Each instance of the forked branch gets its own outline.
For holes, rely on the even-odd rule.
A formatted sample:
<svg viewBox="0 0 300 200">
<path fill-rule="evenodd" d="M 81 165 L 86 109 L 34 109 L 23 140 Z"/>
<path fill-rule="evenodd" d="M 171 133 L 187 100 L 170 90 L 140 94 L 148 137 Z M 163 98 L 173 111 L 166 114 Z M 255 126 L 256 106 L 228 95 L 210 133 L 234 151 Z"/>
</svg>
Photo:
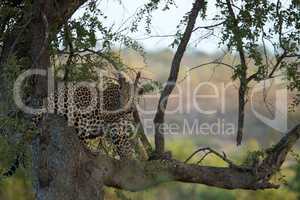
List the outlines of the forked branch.
<svg viewBox="0 0 300 200">
<path fill-rule="evenodd" d="M 190 160 L 197 154 L 200 152 L 204 152 L 206 151 L 205 155 L 197 162 L 199 164 L 207 155 L 211 153 L 222 159 L 224 162 L 228 163 L 230 167 L 240 168 L 242 167 L 240 167 L 235 164 L 230 160 L 229 160 L 224 152 L 223 151 L 223 155 L 221 154 L 209 147 L 204 147 L 206 148 L 202 148 L 198 149 L 185 160 L 184 163 L 186 163 Z"/>
</svg>

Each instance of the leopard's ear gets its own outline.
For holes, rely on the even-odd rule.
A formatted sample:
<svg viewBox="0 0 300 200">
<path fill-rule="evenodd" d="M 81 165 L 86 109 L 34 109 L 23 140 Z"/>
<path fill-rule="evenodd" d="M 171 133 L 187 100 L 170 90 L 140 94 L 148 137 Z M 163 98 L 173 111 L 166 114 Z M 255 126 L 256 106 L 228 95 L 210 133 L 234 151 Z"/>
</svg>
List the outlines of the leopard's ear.
<svg viewBox="0 0 300 200">
<path fill-rule="evenodd" d="M 133 96 L 134 90 L 132 81 L 128 78 L 124 72 L 119 72 L 118 75 L 118 82 L 120 86 L 120 98 L 121 106 L 125 107 L 126 106 L 127 106 L 129 102 L 130 104 L 131 98 Z"/>
<path fill-rule="evenodd" d="M 125 73 L 119 72 L 118 75 L 118 80 L 120 87 L 120 100 L 121 106 L 123 106 L 127 105 L 128 102 L 130 98 L 130 84 L 126 78 L 127 77 L 123 74 Z"/>
<path fill-rule="evenodd" d="M 125 107 L 133 104 L 137 99 L 140 94 L 139 81 L 141 74 L 141 72 L 138 72 L 136 75 L 135 79 L 131 79 L 127 74 L 123 72 L 119 72 L 118 75 L 118 81 L 120 86 L 121 98 L 121 105 Z"/>
</svg>

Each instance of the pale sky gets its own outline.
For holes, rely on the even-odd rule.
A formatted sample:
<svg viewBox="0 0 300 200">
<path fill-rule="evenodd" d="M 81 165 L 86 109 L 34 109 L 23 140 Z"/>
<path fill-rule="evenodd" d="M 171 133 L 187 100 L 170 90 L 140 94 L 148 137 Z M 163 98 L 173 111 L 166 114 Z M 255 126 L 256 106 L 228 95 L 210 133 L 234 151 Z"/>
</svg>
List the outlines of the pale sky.
<svg viewBox="0 0 300 200">
<path fill-rule="evenodd" d="M 133 18 L 137 10 L 141 7 L 150 0 L 98 0 L 98 6 L 104 13 L 107 17 L 107 21 L 102 22 L 109 27 L 113 24 L 114 30 L 121 30 L 131 25 Z M 172 6 L 170 10 L 166 11 L 159 9 L 153 13 L 152 22 L 152 35 L 172 35 L 176 33 L 176 27 L 184 15 L 191 10 L 192 4 L 195 0 L 175 0 L 176 6 Z M 143 24 L 141 24 L 138 32 L 133 34 L 128 31 L 123 32 L 123 34 L 128 34 L 132 38 L 136 40 L 147 50 L 154 50 L 168 48 L 174 39 L 173 37 L 155 37 L 149 38 L 149 35 L 146 35 Z M 194 32 L 189 44 L 190 49 L 195 49 L 209 53 L 222 50 L 218 46 L 219 41 L 217 36 L 220 35 L 220 31 L 216 29 L 213 36 L 207 39 L 200 39 L 208 33 L 208 30 L 201 29 L 201 30 Z M 215 6 L 215 0 L 209 0 L 207 11 L 208 16 L 204 23 L 199 17 L 195 26 L 203 26 L 215 24 L 218 22 L 211 20 L 218 12 Z M 289 4 L 291 0 L 282 1 L 284 6 Z M 80 15 L 83 10 L 79 10 L 75 15 Z"/>
<path fill-rule="evenodd" d="M 107 25 L 111 25 L 114 24 L 114 29 L 121 29 L 131 24 L 133 18 L 131 17 L 136 13 L 137 9 L 142 7 L 148 0 L 128 0 L 124 1 L 120 4 L 118 0 L 99 0 L 99 8 L 104 12 L 107 17 Z M 176 27 L 184 15 L 191 10 L 192 4 L 195 0 L 175 0 L 177 7 L 172 6 L 170 10 L 164 12 L 159 9 L 153 13 L 152 28 L 152 35 L 172 35 L 176 33 Z M 172 37 L 154 38 L 144 39 L 150 37 L 145 34 L 143 30 L 143 24 L 141 24 L 140 31 L 134 34 L 128 33 L 132 38 L 137 40 L 141 44 L 148 50 L 154 50 L 166 48 L 171 44 L 174 38 Z M 190 43 L 190 47 L 200 49 L 198 50 L 209 52 L 213 52 L 217 50 L 217 44 L 216 39 L 204 40 L 195 47 L 197 40 L 202 33 L 199 31 L 194 34 L 192 39 Z M 211 16 L 213 16 L 216 12 L 214 5 L 214 1 L 209 1 L 208 9 Z M 200 23 L 198 19 L 197 25 L 203 26 L 208 24 Z M 80 11 L 75 14 L 79 14 L 82 12 Z"/>
</svg>

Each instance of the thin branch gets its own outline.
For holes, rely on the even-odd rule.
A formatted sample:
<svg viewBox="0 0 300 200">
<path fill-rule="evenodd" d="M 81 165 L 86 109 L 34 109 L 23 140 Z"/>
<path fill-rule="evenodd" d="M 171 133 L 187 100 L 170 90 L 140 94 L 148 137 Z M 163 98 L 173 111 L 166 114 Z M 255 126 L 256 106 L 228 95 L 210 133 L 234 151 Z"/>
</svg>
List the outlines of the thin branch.
<svg viewBox="0 0 300 200">
<path fill-rule="evenodd" d="M 239 98 L 238 123 L 238 128 L 236 142 L 237 140 L 237 145 L 240 145 L 242 140 L 243 135 L 244 123 L 244 119 L 245 103 L 246 105 L 245 98 L 247 90 L 247 67 L 246 58 L 243 46 L 243 40 L 241 36 L 238 23 L 238 19 L 236 17 L 232 7 L 232 2 L 231 4 L 230 0 L 226 0 L 226 4 L 229 12 L 229 14 L 233 21 L 232 34 L 233 32 L 234 40 L 236 41 L 236 45 L 240 58 L 241 66 L 239 77 L 240 82 L 239 91 Z"/>
<path fill-rule="evenodd" d="M 203 155 L 199 161 L 197 161 L 196 165 L 197 163 L 197 165 L 201 163 L 211 152 L 209 151 L 207 152 Z"/>
<path fill-rule="evenodd" d="M 184 162 L 185 163 L 186 163 L 194 156 L 198 153 L 204 151 L 208 151 L 208 154 L 211 153 L 222 159 L 223 161 L 229 164 L 229 167 L 242 168 L 240 167 L 235 164 L 230 160 L 229 160 L 224 152 L 223 151 L 223 155 L 222 155 L 216 151 L 210 148 L 211 147 L 207 147 L 205 148 L 201 148 L 197 150 L 187 158 Z M 200 163 L 203 159 L 203 158 L 200 161 Z M 208 155 L 203 156 L 205 157 Z"/>
<path fill-rule="evenodd" d="M 178 35 L 174 34 L 166 34 L 162 35 L 151 35 L 147 37 L 134 39 L 137 40 L 145 40 L 153 38 L 162 38 L 175 37 Z M 221 25 L 225 23 L 225 21 L 223 21 L 221 22 L 216 24 L 205 26 L 199 26 L 192 30 L 194 31 L 191 32 L 194 32 L 200 29 L 211 29 Z"/>
<path fill-rule="evenodd" d="M 260 79 L 261 80 L 266 80 L 272 78 L 274 78 L 274 74 L 280 66 L 280 65 L 284 59 L 285 57 L 286 59 L 287 55 L 286 51 L 284 51 L 281 56 L 278 57 L 276 63 L 272 68 L 271 72 L 264 78 Z M 257 72 L 251 75 L 247 78 L 247 82 L 249 82 L 253 80 L 258 79 L 259 72 Z"/>
<path fill-rule="evenodd" d="M 153 150 L 151 144 L 148 139 L 145 133 L 143 125 L 140 118 L 138 110 L 134 101 L 133 112 L 133 117 L 135 122 L 138 129 L 138 135 L 143 146 L 146 151 L 148 157 L 152 152 Z M 136 76 L 136 78 L 133 86 L 134 88 L 134 94 L 135 96 L 138 95 L 139 90 L 138 85 L 139 81 L 141 77 L 141 72 L 138 72 Z"/>
<path fill-rule="evenodd" d="M 177 80 L 180 67 L 181 61 L 186 49 L 192 33 L 199 13 L 201 9 L 204 5 L 204 0 L 196 0 L 191 11 L 186 28 L 183 35 L 173 59 L 169 76 L 167 83 L 162 92 L 159 100 L 156 114 L 154 118 L 155 132 L 155 149 L 158 154 L 162 154 L 164 151 L 164 137 L 160 126 L 164 123 L 165 111 L 167 106 L 168 98 L 175 86 Z"/>
<path fill-rule="evenodd" d="M 268 70 L 269 66 L 268 53 L 265 42 L 264 37 L 264 35 L 265 33 L 263 28 L 262 32 L 263 30 L 262 37 L 263 50 L 264 52 L 266 65 Z"/>
<path fill-rule="evenodd" d="M 31 22 L 32 18 L 31 18 L 22 26 L 22 30 L 20 30 L 16 38 L 10 48 L 8 56 L 9 55 L 10 55 L 14 52 L 15 48 L 19 41 L 24 35 L 23 34 L 24 32 Z"/>
<path fill-rule="evenodd" d="M 268 78 L 272 78 L 274 73 L 275 73 L 278 68 L 282 62 L 286 55 L 286 51 L 284 50 L 283 54 L 277 59 L 277 61 L 272 70 L 268 76 Z"/>
<path fill-rule="evenodd" d="M 69 49 L 70 53 L 68 57 L 68 59 L 65 66 L 65 70 L 63 79 L 64 81 L 68 81 L 69 79 L 70 69 L 71 65 L 73 62 L 74 56 L 75 58 L 75 53 L 73 45 L 72 37 L 70 29 L 68 22 L 67 21 L 64 25 L 64 31 L 65 33 L 64 38 L 66 42 L 67 46 Z"/>
<path fill-rule="evenodd" d="M 197 27 L 192 31 L 196 31 L 200 29 L 209 29 L 214 28 L 218 26 L 222 25 L 226 22 L 224 21 L 221 22 L 216 24 L 205 26 L 201 26 Z"/>
<path fill-rule="evenodd" d="M 185 76 L 179 81 L 177 82 L 179 83 L 183 82 L 188 76 L 190 72 L 196 69 L 209 65 L 214 64 L 219 65 L 223 65 L 230 68 L 230 69 L 234 70 L 234 67 L 233 66 L 222 62 L 216 61 L 211 61 L 213 62 L 204 63 L 197 66 L 193 67 L 186 71 Z"/>
</svg>

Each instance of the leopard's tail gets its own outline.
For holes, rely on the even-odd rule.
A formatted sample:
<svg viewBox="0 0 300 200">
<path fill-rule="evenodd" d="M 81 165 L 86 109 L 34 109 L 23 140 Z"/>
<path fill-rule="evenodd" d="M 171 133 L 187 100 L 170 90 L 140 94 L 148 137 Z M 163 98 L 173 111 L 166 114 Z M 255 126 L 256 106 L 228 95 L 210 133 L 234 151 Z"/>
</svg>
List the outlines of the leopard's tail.
<svg viewBox="0 0 300 200">
<path fill-rule="evenodd" d="M 17 156 L 12 164 L 8 170 L 1 174 L 0 179 L 0 180 L 4 178 L 10 177 L 10 176 L 14 175 L 19 167 L 20 163 L 20 157 L 18 154 Z"/>
</svg>

